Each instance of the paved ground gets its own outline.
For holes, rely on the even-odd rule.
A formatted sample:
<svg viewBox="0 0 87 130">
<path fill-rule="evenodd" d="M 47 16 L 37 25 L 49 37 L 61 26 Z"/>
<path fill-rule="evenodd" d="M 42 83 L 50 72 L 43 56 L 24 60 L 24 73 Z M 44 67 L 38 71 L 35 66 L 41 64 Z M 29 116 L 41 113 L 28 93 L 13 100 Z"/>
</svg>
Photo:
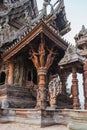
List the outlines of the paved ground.
<svg viewBox="0 0 87 130">
<path fill-rule="evenodd" d="M 0 124 L 0 130 L 70 130 L 64 126 L 59 125 L 51 126 L 43 128 L 36 127 L 34 126 L 30 126 L 27 124 L 13 123 L 9 123 L 5 124 Z"/>
</svg>

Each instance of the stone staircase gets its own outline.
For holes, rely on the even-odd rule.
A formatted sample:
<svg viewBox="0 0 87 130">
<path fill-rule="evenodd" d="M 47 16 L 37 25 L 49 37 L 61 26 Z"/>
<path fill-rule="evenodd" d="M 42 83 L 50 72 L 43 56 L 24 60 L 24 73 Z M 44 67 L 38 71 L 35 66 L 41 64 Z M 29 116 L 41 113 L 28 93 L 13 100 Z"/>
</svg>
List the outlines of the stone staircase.
<svg viewBox="0 0 87 130">
<path fill-rule="evenodd" d="M 11 108 L 34 108 L 36 103 L 36 99 L 35 98 L 32 94 L 29 88 L 24 87 L 12 86 L 11 86 L 7 84 L 0 86 L 0 104 L 2 109 Z"/>
</svg>

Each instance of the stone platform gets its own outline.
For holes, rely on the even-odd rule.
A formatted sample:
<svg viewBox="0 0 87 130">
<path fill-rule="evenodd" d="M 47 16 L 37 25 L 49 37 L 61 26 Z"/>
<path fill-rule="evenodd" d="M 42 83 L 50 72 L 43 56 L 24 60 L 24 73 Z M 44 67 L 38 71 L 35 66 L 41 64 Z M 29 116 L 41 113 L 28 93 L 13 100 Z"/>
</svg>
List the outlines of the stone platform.
<svg viewBox="0 0 87 130">
<path fill-rule="evenodd" d="M 24 123 L 35 126 L 44 127 L 54 125 L 65 125 L 69 128 L 71 129 L 69 130 L 87 130 L 87 111 L 85 110 L 71 110 L 65 109 L 67 110 L 59 109 L 52 110 L 50 109 L 43 110 L 31 109 L 9 109 L 11 108 L 4 110 L 3 109 L 2 114 L 0 118 L 0 123 L 15 122 Z M 79 128 L 81 127 L 82 129 Z"/>
</svg>

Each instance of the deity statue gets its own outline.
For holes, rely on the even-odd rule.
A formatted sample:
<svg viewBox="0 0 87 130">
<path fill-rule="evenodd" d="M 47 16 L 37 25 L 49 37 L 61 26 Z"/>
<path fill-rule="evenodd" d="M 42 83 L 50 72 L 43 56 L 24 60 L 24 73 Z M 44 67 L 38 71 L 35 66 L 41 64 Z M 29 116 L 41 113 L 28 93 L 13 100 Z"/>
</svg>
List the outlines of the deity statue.
<svg viewBox="0 0 87 130">
<path fill-rule="evenodd" d="M 25 13 L 25 20 L 27 21 L 29 28 L 31 25 L 31 18 L 28 14 L 28 11 L 25 11 L 24 15 Z"/>
<path fill-rule="evenodd" d="M 50 0 L 44 0 L 43 5 L 43 7 L 41 11 L 38 15 L 37 17 L 32 20 L 31 21 L 31 25 L 32 25 L 42 19 L 46 18 L 47 14 L 47 6 L 50 5 L 51 7 L 51 15 L 53 13 L 54 15 L 54 11 L 53 6 L 50 2 L 52 1 Z"/>
<path fill-rule="evenodd" d="M 51 50 L 47 48 L 49 52 L 49 54 L 48 54 L 45 67 L 49 68 L 52 64 L 55 57 L 55 53 L 56 54 L 53 50 L 53 47 Z"/>
<path fill-rule="evenodd" d="M 39 51 L 40 63 L 40 67 L 43 67 L 45 63 L 45 44 L 46 43 L 42 42 L 41 43 L 39 46 Z"/>
<path fill-rule="evenodd" d="M 49 4 L 51 7 L 51 13 L 53 13 L 53 7 L 51 3 L 50 4 L 51 0 L 44 0 L 43 5 L 43 10 L 45 14 L 47 14 L 46 9 Z"/>
<path fill-rule="evenodd" d="M 36 53 L 32 48 L 30 53 L 28 53 L 32 56 L 28 59 L 32 59 L 33 62 L 36 68 L 38 68 L 40 66 L 39 63 L 38 57 L 38 53 Z"/>
<path fill-rule="evenodd" d="M 8 17 L 7 17 L 5 22 L 3 26 L 3 36 L 5 40 L 9 40 L 10 36 L 10 27 L 8 23 L 9 19 L 8 21 Z"/>
</svg>

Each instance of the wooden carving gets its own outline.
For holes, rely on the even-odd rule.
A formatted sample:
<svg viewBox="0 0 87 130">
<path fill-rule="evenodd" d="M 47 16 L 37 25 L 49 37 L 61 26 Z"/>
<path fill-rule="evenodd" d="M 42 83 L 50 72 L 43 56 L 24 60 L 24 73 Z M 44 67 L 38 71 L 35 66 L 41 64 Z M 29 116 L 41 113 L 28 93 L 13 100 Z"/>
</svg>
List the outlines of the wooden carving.
<svg viewBox="0 0 87 130">
<path fill-rule="evenodd" d="M 60 94 L 62 92 L 62 88 L 61 83 L 59 77 L 56 77 L 52 79 L 49 83 L 49 92 L 50 106 L 53 108 L 57 107 L 56 106 L 56 101 L 58 94 Z"/>
<path fill-rule="evenodd" d="M 46 98 L 44 101 L 44 98 L 41 98 L 43 94 L 46 95 L 46 91 L 41 91 L 45 89 L 46 85 L 46 75 L 49 68 L 52 64 L 55 57 L 56 52 L 55 54 L 53 47 L 52 49 L 48 49 L 45 45 L 45 41 L 43 37 L 43 35 L 41 35 L 41 43 L 39 45 L 37 53 L 31 46 L 31 48 L 30 57 L 36 68 L 38 75 L 38 84 L 37 99 L 37 103 L 36 107 L 43 108 L 47 107 L 46 106 Z M 39 90 L 41 90 L 40 93 L 39 92 Z M 39 94 L 40 96 L 38 96 L 38 92 Z"/>
</svg>

